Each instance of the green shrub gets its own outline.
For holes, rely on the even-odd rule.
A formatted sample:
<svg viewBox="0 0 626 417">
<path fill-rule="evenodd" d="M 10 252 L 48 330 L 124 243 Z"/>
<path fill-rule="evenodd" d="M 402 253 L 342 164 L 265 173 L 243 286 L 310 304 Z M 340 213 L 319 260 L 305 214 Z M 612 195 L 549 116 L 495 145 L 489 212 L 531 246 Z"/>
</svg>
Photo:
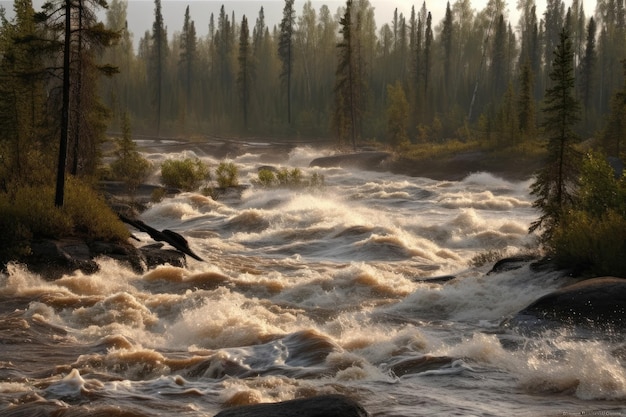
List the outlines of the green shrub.
<svg viewBox="0 0 626 417">
<path fill-rule="evenodd" d="M 123 241 L 129 237 L 128 229 L 109 208 L 103 198 L 85 183 L 69 176 L 66 183 L 64 207 L 60 208 L 55 207 L 54 202 L 55 191 L 52 185 L 45 186 L 39 185 L 12 187 L 10 193 L 0 193 L 0 229 L 4 231 L 0 236 L 0 261 L 4 263 L 29 253 L 31 239 L 39 237 L 56 238 L 76 236 L 94 240 Z"/>
<path fill-rule="evenodd" d="M 154 188 L 151 194 L 151 201 L 156 203 L 161 202 L 166 195 L 167 191 L 164 187 Z"/>
<path fill-rule="evenodd" d="M 277 180 L 275 173 L 272 170 L 268 169 L 261 169 L 258 173 L 258 181 L 262 187 L 270 187 L 276 184 Z"/>
<path fill-rule="evenodd" d="M 148 176 L 152 166 L 150 162 L 135 151 L 136 152 L 120 153 L 117 158 L 111 165 L 111 172 L 112 176 L 115 180 L 124 182 L 128 191 L 132 194 L 137 188 Z"/>
<path fill-rule="evenodd" d="M 575 197 L 576 201 L 575 208 L 565 213 L 556 227 L 552 238 L 548 243 L 555 260 L 560 267 L 572 269 L 579 273 L 587 275 L 609 275 L 626 276 L 626 230 L 626 185 L 623 178 L 619 180 L 615 178 L 614 172 L 601 154 L 588 153 L 583 160 L 579 185 Z"/>
<path fill-rule="evenodd" d="M 290 187 L 294 188 L 303 187 L 322 188 L 325 184 L 325 180 L 324 176 L 318 173 L 313 173 L 309 179 L 305 178 L 302 172 L 299 168 L 287 169 L 289 168 L 283 168 L 276 172 L 270 169 L 265 168 L 260 170 L 259 171 L 257 184 L 267 188 L 272 187 Z"/>
<path fill-rule="evenodd" d="M 215 172 L 217 181 L 218 187 L 222 188 L 235 187 L 238 185 L 238 168 L 234 163 L 230 162 L 221 162 L 218 166 Z"/>
<path fill-rule="evenodd" d="M 602 276 L 607 275 L 626 276 L 626 220 L 622 215 L 613 210 L 608 210 L 602 217 L 595 217 L 584 211 L 576 210 L 566 214 L 555 231 L 551 243 L 557 265 L 562 268 L 573 269 L 579 273 L 591 276 Z"/>
<path fill-rule="evenodd" d="M 132 140 L 130 126 L 130 121 L 128 115 L 124 114 L 122 122 L 122 127 L 123 133 L 122 138 L 117 140 L 117 149 L 115 153 L 117 158 L 111 165 L 111 173 L 114 179 L 124 182 L 128 190 L 131 194 L 135 192 L 136 188 L 146 179 L 150 172 L 151 164 L 147 159 L 143 158 L 137 150 L 136 143 Z"/>
<path fill-rule="evenodd" d="M 282 186 L 293 187 L 302 186 L 303 176 L 302 171 L 298 168 L 294 168 L 290 170 L 287 168 L 282 168 L 277 172 L 276 176 L 278 184 Z"/>
<path fill-rule="evenodd" d="M 109 207 L 102 196 L 97 193 L 90 187 L 86 184 L 74 178 L 70 177 L 67 181 L 65 203 L 62 210 L 69 219 L 73 226 L 72 234 L 83 236 L 93 239 L 113 241 L 119 241 L 126 240 L 129 236 L 129 232 L 126 226 L 120 221 L 118 217 Z"/>
<path fill-rule="evenodd" d="M 324 186 L 325 184 L 325 179 L 324 175 L 322 175 L 316 172 L 317 173 L 313 173 L 311 177 L 309 182 L 309 186 L 316 188 L 320 188 Z"/>
<path fill-rule="evenodd" d="M 168 187 L 177 188 L 187 191 L 197 190 L 202 183 L 210 180 L 210 172 L 208 166 L 197 158 L 193 159 L 187 158 L 182 160 L 168 160 L 164 162 L 161 167 L 161 175 L 163 183 Z"/>
</svg>

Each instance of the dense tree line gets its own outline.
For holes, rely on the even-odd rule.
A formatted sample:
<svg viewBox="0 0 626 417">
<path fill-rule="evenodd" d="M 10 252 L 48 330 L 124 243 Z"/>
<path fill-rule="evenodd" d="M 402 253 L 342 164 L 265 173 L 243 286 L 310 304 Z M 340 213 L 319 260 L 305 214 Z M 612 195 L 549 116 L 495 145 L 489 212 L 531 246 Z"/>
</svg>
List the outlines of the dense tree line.
<svg viewBox="0 0 626 417">
<path fill-rule="evenodd" d="M 548 0 L 545 11 L 538 10 L 534 0 L 518 0 L 516 5 L 520 17 L 516 23 L 509 20 L 505 0 L 491 0 L 483 10 L 472 9 L 470 0 L 449 1 L 443 21 L 435 23 L 425 1 L 412 8 L 410 17 L 397 12 L 378 27 L 370 0 L 353 0 L 333 13 L 326 5 L 316 11 L 309 0 L 297 16 L 292 0 L 286 0 L 280 25 L 268 28 L 261 8 L 251 31 L 245 15 L 239 19 L 222 6 L 216 16 L 211 15 L 207 37 L 197 36 L 189 7 L 185 14 L 182 32 L 174 34 L 163 44 L 158 12 L 153 30 L 142 35 L 136 55 L 129 42 L 121 42 L 112 54 L 125 79 L 106 86 L 111 108 L 129 111 L 137 130 L 145 133 L 247 135 L 267 135 L 323 137 L 346 135 L 341 120 L 341 100 L 351 100 L 356 139 L 390 140 L 386 114 L 390 102 L 388 86 L 399 84 L 410 105 L 405 135 L 414 142 L 450 139 L 478 139 L 502 145 L 513 144 L 535 136 L 541 123 L 541 108 L 546 89 L 550 87 L 552 57 L 562 29 L 566 26 L 572 41 L 576 96 L 582 103 L 582 118 L 576 129 L 581 138 L 589 137 L 602 127 L 611 106 L 611 95 L 622 85 L 621 61 L 626 54 L 626 8 L 623 0 L 598 0 L 595 13 L 585 12 L 581 1 Z M 123 39 L 131 37 L 124 26 L 126 5 L 120 0 L 113 0 L 107 19 L 110 29 L 123 31 Z M 358 91 L 337 98 L 344 77 L 348 74 Z M 165 100 L 146 99 L 162 93 Z M 154 79 L 154 73 L 162 74 L 161 84 Z M 153 58 L 160 49 L 161 62 Z M 349 60 L 350 74 L 343 69 Z M 351 57 L 346 57 L 348 41 Z"/>
<path fill-rule="evenodd" d="M 43 4 L 41 11 L 34 11 L 31 0 L 15 0 L 13 8 L 14 16 L 10 21 L 2 10 L 0 14 L 0 90 L 0 171 L 2 180 L 0 191 L 6 191 L 12 183 L 48 181 L 56 168 L 58 177 L 56 204 L 62 206 L 65 171 L 77 177 L 95 177 L 100 164 L 101 143 L 106 139 L 105 133 L 108 126 L 107 111 L 99 96 L 99 74 L 113 75 L 117 69 L 100 61 L 99 57 L 103 50 L 118 38 L 117 33 L 106 28 L 96 17 L 97 10 L 106 6 L 105 0 L 52 0 Z M 58 163 L 52 162 L 58 155 Z"/>
</svg>

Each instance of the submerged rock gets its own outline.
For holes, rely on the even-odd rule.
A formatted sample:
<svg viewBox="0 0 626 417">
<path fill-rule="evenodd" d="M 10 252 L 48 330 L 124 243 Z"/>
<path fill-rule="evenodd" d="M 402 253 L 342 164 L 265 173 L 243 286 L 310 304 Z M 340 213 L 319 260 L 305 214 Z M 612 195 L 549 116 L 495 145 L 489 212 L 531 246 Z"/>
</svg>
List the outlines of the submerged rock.
<svg viewBox="0 0 626 417">
<path fill-rule="evenodd" d="M 518 269 L 522 268 L 526 264 L 537 259 L 535 255 L 519 255 L 521 256 L 516 256 L 504 258 L 499 260 L 494 264 L 492 268 L 487 274 L 488 275 L 495 273 L 499 273 Z"/>
<path fill-rule="evenodd" d="M 604 277 L 586 280 L 559 289 L 540 298 L 519 312 L 507 324 L 514 325 L 531 324 L 538 325 L 554 323 L 570 324 L 596 328 L 608 328 L 618 330 L 626 330 L 626 279 L 611 277 Z"/>
<path fill-rule="evenodd" d="M 417 357 L 405 359 L 393 364 L 388 368 L 397 376 L 403 376 L 409 374 L 416 374 L 429 371 L 442 369 L 444 367 L 449 367 L 452 363 L 454 359 L 446 356 L 437 356 L 426 355 Z"/>
<path fill-rule="evenodd" d="M 368 417 L 370 415 L 360 404 L 348 397 L 341 395 L 321 395 L 314 397 L 287 401 L 275 403 L 267 403 L 235 407 L 224 410 L 213 417 Z"/>
</svg>

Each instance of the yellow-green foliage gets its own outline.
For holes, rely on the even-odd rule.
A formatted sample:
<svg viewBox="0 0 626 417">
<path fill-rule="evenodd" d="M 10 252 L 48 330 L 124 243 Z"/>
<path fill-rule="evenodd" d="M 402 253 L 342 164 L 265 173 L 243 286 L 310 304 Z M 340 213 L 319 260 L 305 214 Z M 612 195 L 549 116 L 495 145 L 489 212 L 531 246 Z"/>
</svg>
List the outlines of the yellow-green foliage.
<svg viewBox="0 0 626 417">
<path fill-rule="evenodd" d="M 59 237 L 78 236 L 93 240 L 122 241 L 128 238 L 129 234 L 128 230 L 106 204 L 102 197 L 89 186 L 79 180 L 69 177 L 67 181 L 65 191 L 65 202 L 62 208 L 54 207 L 54 187 L 38 185 L 12 187 L 10 192 L 0 194 L 0 228 L 4 231 L 0 236 L 0 261 L 4 262 L 29 253 L 29 241 L 34 237 L 61 238 Z"/>
<path fill-rule="evenodd" d="M 573 209 L 564 214 L 556 228 L 550 244 L 556 260 L 560 266 L 575 269 L 588 275 L 609 275 L 626 276 L 626 215 L 626 184 L 624 178 L 617 180 L 612 169 L 602 155 L 590 153 L 583 159 L 579 189 L 576 194 L 576 203 Z"/>
<path fill-rule="evenodd" d="M 203 182 L 210 180 L 210 171 L 206 164 L 205 164 L 197 158 L 193 159 L 188 158 L 181 160 L 168 160 L 164 162 L 161 167 L 161 175 L 164 185 L 175 188 L 179 188 L 185 191 L 192 191 L 198 189 Z"/>
<path fill-rule="evenodd" d="M 325 184 L 325 180 L 324 176 L 318 173 L 313 173 L 310 178 L 307 179 L 299 168 L 287 169 L 289 168 L 283 168 L 276 172 L 269 169 L 261 169 L 258 173 L 258 179 L 257 184 L 266 187 L 290 187 L 294 188 L 303 187 L 322 188 Z"/>
<path fill-rule="evenodd" d="M 287 168 L 283 168 L 277 172 L 276 177 L 279 185 L 284 186 L 300 186 L 302 182 L 303 176 L 302 171 L 296 167 L 291 170 Z"/>
<path fill-rule="evenodd" d="M 139 185 L 146 179 L 150 172 L 151 167 L 151 163 L 139 154 L 136 150 L 124 148 L 124 142 L 122 139 L 120 149 L 117 153 L 117 159 L 111 163 L 111 173 L 114 179 L 120 181 L 124 182 L 129 192 L 134 192 Z"/>
<path fill-rule="evenodd" d="M 407 128 L 409 119 L 409 105 L 403 88 L 401 83 L 398 81 L 393 85 L 387 85 L 387 98 L 388 102 L 387 113 L 387 133 L 389 144 L 394 148 L 398 148 L 409 143 L 407 132 Z"/>
<path fill-rule="evenodd" d="M 272 170 L 268 169 L 261 169 L 258 173 L 258 180 L 261 186 L 265 187 L 269 187 L 275 184 L 277 180 L 276 176 Z"/>
<path fill-rule="evenodd" d="M 65 204 L 63 209 L 73 225 L 74 234 L 85 235 L 90 238 L 96 238 L 102 240 L 118 241 L 127 239 L 129 235 L 128 229 L 111 210 L 102 197 L 89 186 L 82 182 L 75 179 L 69 178 L 67 182 Z"/>
<path fill-rule="evenodd" d="M 626 224 L 624 216 L 612 210 L 608 210 L 602 217 L 593 217 L 589 213 L 577 210 L 567 214 L 554 234 L 552 244 L 555 255 L 555 259 L 559 266 L 566 268 L 572 268 L 582 273 L 592 276 L 599 276 L 610 275 L 626 277 Z"/>
<path fill-rule="evenodd" d="M 216 180 L 220 188 L 236 187 L 238 184 L 238 168 L 234 163 L 230 162 L 221 162 L 218 166 L 215 172 L 216 176 Z"/>
</svg>

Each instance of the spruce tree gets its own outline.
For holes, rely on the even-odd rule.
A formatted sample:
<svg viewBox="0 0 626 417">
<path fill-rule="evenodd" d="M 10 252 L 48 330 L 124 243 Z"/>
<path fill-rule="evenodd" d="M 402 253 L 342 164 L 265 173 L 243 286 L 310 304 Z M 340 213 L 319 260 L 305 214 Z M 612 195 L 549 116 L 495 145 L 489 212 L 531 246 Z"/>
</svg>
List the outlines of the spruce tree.
<svg viewBox="0 0 626 417">
<path fill-rule="evenodd" d="M 519 90 L 517 102 L 519 129 L 523 139 L 533 136 L 535 132 L 536 119 L 535 112 L 535 107 L 533 91 L 533 79 L 529 61 L 528 59 L 524 64 L 521 69 L 519 84 Z"/>
<path fill-rule="evenodd" d="M 445 97 L 444 106 L 447 107 L 451 98 L 450 95 L 452 88 L 451 84 L 452 80 L 451 75 L 453 70 L 452 65 L 452 55 L 453 37 L 454 23 L 449 1 L 448 0 L 446 8 L 445 16 L 441 33 L 441 42 L 443 50 L 443 67 L 444 71 L 443 84 L 443 93 Z"/>
<path fill-rule="evenodd" d="M 358 99 L 359 95 L 358 86 L 359 82 L 358 77 L 356 51 L 352 18 L 353 5 L 352 0 L 347 0 L 344 14 L 340 20 L 342 40 L 338 44 L 338 62 L 335 81 L 335 107 L 333 115 L 333 124 L 340 142 L 350 140 L 354 149 L 356 149 L 358 118 Z"/>
<path fill-rule="evenodd" d="M 607 155 L 619 158 L 623 155 L 622 146 L 624 132 L 626 129 L 626 60 L 622 60 L 624 79 L 624 86 L 614 94 L 611 101 L 611 111 L 609 115 L 607 123 L 601 135 L 600 142 L 601 148 Z"/>
<path fill-rule="evenodd" d="M 193 20 L 191 20 L 189 6 L 187 6 L 184 17 L 183 27 L 180 40 L 180 58 L 179 63 L 180 79 L 182 84 L 185 97 L 185 113 L 189 114 L 193 114 L 194 110 L 192 106 L 193 89 L 197 56 L 197 42 L 195 24 Z"/>
<path fill-rule="evenodd" d="M 283 18 L 280 25 L 280 33 L 278 49 L 278 53 L 282 63 L 282 70 L 280 75 L 285 87 L 287 100 L 287 120 L 289 125 L 291 125 L 292 119 L 292 100 L 291 102 L 292 90 L 293 61 L 294 57 L 293 44 L 295 19 L 294 0 L 285 0 L 285 5 L 283 11 Z"/>
<path fill-rule="evenodd" d="M 393 85 L 387 85 L 387 99 L 388 103 L 387 112 L 387 132 L 389 144 L 394 148 L 399 148 L 408 144 L 409 142 L 407 134 L 407 129 L 409 117 L 409 107 L 404 90 L 399 80 Z"/>
<path fill-rule="evenodd" d="M 161 10 L 161 0 L 155 0 L 155 19 L 153 23 L 151 38 L 151 51 L 150 70 L 151 80 L 150 82 L 151 88 L 154 93 L 156 132 L 157 137 L 160 137 L 163 112 L 162 110 L 164 97 L 164 85 L 165 71 L 167 52 L 167 35 Z"/>
<path fill-rule="evenodd" d="M 42 178 L 49 178 L 52 172 L 44 172 L 43 168 L 52 164 L 43 164 L 39 158 L 33 158 L 37 153 L 42 152 L 41 156 L 53 153 L 50 147 L 51 141 L 42 134 L 43 122 L 45 115 L 44 107 L 46 101 L 44 56 L 42 52 L 44 45 L 41 41 L 34 41 L 42 37 L 41 29 L 34 22 L 35 13 L 30 0 L 16 0 L 13 5 L 15 15 L 11 21 L 3 20 L 0 29 L 0 156 L 0 189 L 5 188 L 8 182 L 16 181 L 20 182 L 27 178 L 33 179 L 35 173 L 42 173 Z"/>
<path fill-rule="evenodd" d="M 587 115 L 591 107 L 592 101 L 593 88 L 594 72 L 596 60 L 596 26 L 594 18 L 591 17 L 587 26 L 587 34 L 585 46 L 585 52 L 581 63 L 580 76 L 581 74 L 580 85 L 580 94 L 585 111 L 585 115 Z"/>
<path fill-rule="evenodd" d="M 578 176 L 579 155 L 574 148 L 574 142 L 577 138 L 573 128 L 579 120 L 580 104 L 574 96 L 575 82 L 573 64 L 573 49 L 566 27 L 561 32 L 552 63 L 552 69 L 549 75 L 553 85 L 545 91 L 545 105 L 543 109 L 544 121 L 542 126 L 547 137 L 547 159 L 544 166 L 540 169 L 531 188 L 531 194 L 536 197 L 533 206 L 541 211 L 541 217 L 531 224 L 530 231 L 534 231 L 541 227 L 543 229 L 542 238 L 545 243 L 549 242 L 555 229 L 559 224 L 566 210 L 571 207 Z"/>
<path fill-rule="evenodd" d="M 239 50 L 238 60 L 239 64 L 239 72 L 237 80 L 241 102 L 241 107 L 244 127 L 247 131 L 248 123 L 248 115 L 250 98 L 251 84 L 252 65 L 251 61 L 250 38 L 248 23 L 246 16 L 243 15 L 240 31 Z"/>
</svg>

